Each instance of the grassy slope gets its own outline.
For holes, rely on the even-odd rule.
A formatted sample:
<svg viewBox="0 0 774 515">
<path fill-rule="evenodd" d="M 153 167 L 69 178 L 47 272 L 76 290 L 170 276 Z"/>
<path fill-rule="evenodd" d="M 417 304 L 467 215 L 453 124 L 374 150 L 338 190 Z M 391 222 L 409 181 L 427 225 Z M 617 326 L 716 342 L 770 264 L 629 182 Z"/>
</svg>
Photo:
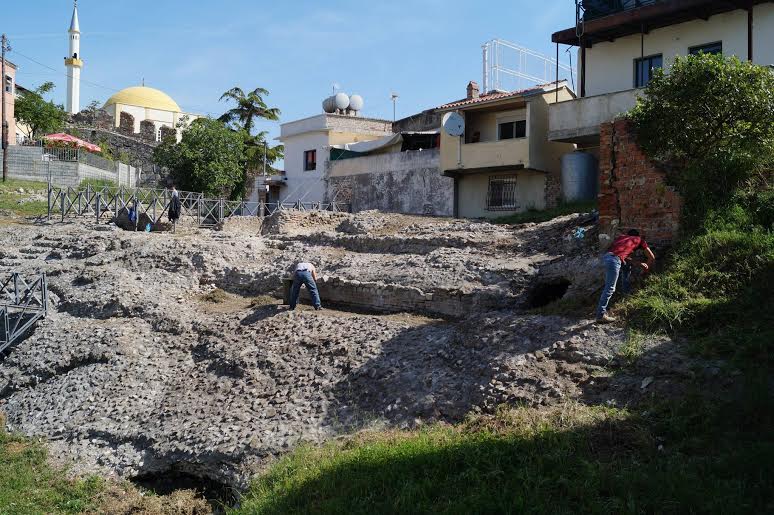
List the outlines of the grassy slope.
<svg viewBox="0 0 774 515">
<path fill-rule="evenodd" d="M 37 201 L 20 204 L 17 201 L 24 197 L 15 192 L 20 188 L 28 191 L 32 190 L 43 191 L 47 189 L 46 183 L 9 179 L 4 182 L 0 181 L 0 211 L 9 211 L 19 216 L 35 216 L 47 214 L 47 201 Z"/>
<path fill-rule="evenodd" d="M 92 500 L 102 488 L 102 481 L 95 479 L 91 479 L 74 481 L 67 479 L 63 471 L 52 468 L 46 463 L 46 450 L 41 444 L 6 433 L 4 429 L 4 421 L 0 418 L 0 514 L 77 513 L 92 507 Z"/>
<path fill-rule="evenodd" d="M 505 410 L 493 417 L 478 418 L 455 427 L 439 426 L 420 431 L 361 434 L 344 443 L 332 443 L 319 448 L 305 447 L 278 462 L 257 479 L 235 514 L 344 513 L 609 513 L 760 512 L 771 508 L 772 478 L 765 473 L 774 454 L 774 438 L 760 439 L 760 429 L 771 425 L 771 404 L 736 407 L 703 405 L 700 399 L 678 405 L 656 407 L 646 415 L 604 408 L 573 405 L 550 409 L 521 408 Z M 746 425 L 727 417 L 729 409 L 745 417 Z"/>
</svg>

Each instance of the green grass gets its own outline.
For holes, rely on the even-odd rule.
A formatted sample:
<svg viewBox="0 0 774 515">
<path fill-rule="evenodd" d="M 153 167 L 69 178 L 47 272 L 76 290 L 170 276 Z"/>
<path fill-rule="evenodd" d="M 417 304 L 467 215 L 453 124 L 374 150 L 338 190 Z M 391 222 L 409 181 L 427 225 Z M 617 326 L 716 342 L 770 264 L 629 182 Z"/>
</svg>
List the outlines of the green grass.
<svg viewBox="0 0 774 515">
<path fill-rule="evenodd" d="M 413 513 L 707 513 L 711 512 L 744 513 L 770 511 L 774 483 L 767 471 L 774 454 L 774 438 L 760 427 L 771 427 L 774 404 L 739 406 L 704 402 L 700 397 L 682 403 L 653 407 L 646 414 L 617 409 L 571 405 L 551 409 L 519 408 L 504 410 L 493 417 L 479 417 L 457 426 L 437 426 L 413 432 L 367 433 L 319 447 L 301 447 L 257 477 L 234 514 L 346 513 L 350 514 Z"/>
<path fill-rule="evenodd" d="M 4 182 L 0 181 L 0 211 L 8 211 L 18 216 L 39 216 L 47 214 L 47 201 L 36 201 L 19 204 L 18 201 L 26 196 L 29 191 L 47 191 L 47 184 L 42 182 L 25 181 L 12 179 L 8 179 Z M 19 194 L 15 192 L 20 188 L 24 189 L 25 194 Z"/>
<path fill-rule="evenodd" d="M 22 514 L 69 513 L 78 513 L 93 507 L 92 502 L 95 497 L 103 488 L 103 482 L 96 478 L 81 480 L 69 480 L 63 470 L 54 468 L 47 463 L 45 446 L 35 441 L 9 434 L 4 429 L 4 420 L 0 419 L 0 511 L 3 515 Z"/>
<path fill-rule="evenodd" d="M 562 204 L 554 208 L 540 211 L 532 209 L 525 212 L 497 218 L 493 220 L 494 223 L 507 224 L 519 224 L 531 222 L 536 223 L 544 222 L 560 216 L 576 213 L 584 213 L 589 212 L 597 208 L 597 201 L 587 201 L 585 202 L 578 202 Z"/>
<path fill-rule="evenodd" d="M 117 182 L 107 179 L 90 179 L 84 179 L 80 181 L 78 188 L 82 190 L 87 188 L 89 185 L 92 189 L 113 188 L 117 188 Z"/>
<path fill-rule="evenodd" d="M 774 340 L 774 233 L 763 227 L 731 226 L 714 222 L 706 230 L 684 241 L 672 255 L 663 271 L 650 277 L 646 284 L 623 305 L 624 313 L 634 328 L 647 331 L 662 331 L 685 336 L 705 355 L 732 358 L 756 368 L 771 369 L 771 350 Z"/>
</svg>

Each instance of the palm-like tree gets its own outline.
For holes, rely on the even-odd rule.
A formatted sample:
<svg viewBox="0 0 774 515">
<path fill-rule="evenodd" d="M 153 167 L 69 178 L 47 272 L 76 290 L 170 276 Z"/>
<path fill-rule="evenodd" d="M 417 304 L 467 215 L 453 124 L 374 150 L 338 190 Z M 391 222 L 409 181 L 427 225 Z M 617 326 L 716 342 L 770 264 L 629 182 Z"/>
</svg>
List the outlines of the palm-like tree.
<svg viewBox="0 0 774 515">
<path fill-rule="evenodd" d="M 276 161 L 283 158 L 283 145 L 272 147 L 265 144 L 268 133 L 262 132 L 252 135 L 255 119 L 274 121 L 279 121 L 280 109 L 268 107 L 263 97 L 269 95 L 269 91 L 263 88 L 258 87 L 246 94 L 240 87 L 234 87 L 227 91 L 221 96 L 220 100 L 233 101 L 236 105 L 219 117 L 220 121 L 231 126 L 233 130 L 244 132 L 244 172 L 241 186 L 231 194 L 235 197 L 243 197 L 250 193 L 256 175 L 262 170 L 264 162 L 268 173 L 275 171 L 271 165 Z"/>
<path fill-rule="evenodd" d="M 230 124 L 236 123 L 250 134 L 252 132 L 254 121 L 257 118 L 273 121 L 279 121 L 280 109 L 268 107 L 263 98 L 269 94 L 268 90 L 258 87 L 246 94 L 240 87 L 233 87 L 221 96 L 219 100 L 233 100 L 237 105 L 219 117 L 219 120 L 225 123 Z"/>
</svg>

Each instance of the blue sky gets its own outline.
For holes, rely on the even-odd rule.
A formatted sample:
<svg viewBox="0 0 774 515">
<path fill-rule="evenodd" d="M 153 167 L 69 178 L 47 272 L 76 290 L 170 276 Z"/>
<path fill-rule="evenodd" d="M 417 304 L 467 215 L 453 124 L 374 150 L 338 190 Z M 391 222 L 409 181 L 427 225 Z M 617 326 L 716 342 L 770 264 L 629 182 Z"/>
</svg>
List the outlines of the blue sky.
<svg viewBox="0 0 774 515">
<path fill-rule="evenodd" d="M 227 108 L 217 100 L 224 91 L 237 85 L 247 90 L 259 86 L 269 89 L 268 103 L 281 109 L 283 122 L 320 113 L 322 99 L 329 94 L 334 83 L 350 94 L 357 93 L 365 97 L 364 115 L 392 119 L 391 91 L 398 92 L 397 118 L 462 97 L 468 80 L 482 81 L 481 44 L 497 36 L 549 55 L 555 55 L 549 34 L 574 24 L 574 3 L 570 0 L 527 1 L 471 0 L 320 1 L 174 0 L 80 0 L 81 54 L 86 64 L 82 73 L 81 106 L 94 99 L 104 102 L 116 90 L 144 82 L 170 94 L 184 110 L 217 116 Z M 20 67 L 17 82 L 31 88 L 49 79 L 57 84 L 53 99 L 63 103 L 66 84 L 63 58 L 67 52 L 67 34 L 72 8 L 70 0 L 43 0 L 32 2 L 9 2 L 0 18 L 0 30 L 8 34 L 14 51 L 8 57 Z M 259 127 L 276 137 L 279 125 L 268 123 Z M 562 49 L 561 60 L 567 63 L 568 55 Z M 28 57 L 57 70 L 29 61 Z"/>
</svg>

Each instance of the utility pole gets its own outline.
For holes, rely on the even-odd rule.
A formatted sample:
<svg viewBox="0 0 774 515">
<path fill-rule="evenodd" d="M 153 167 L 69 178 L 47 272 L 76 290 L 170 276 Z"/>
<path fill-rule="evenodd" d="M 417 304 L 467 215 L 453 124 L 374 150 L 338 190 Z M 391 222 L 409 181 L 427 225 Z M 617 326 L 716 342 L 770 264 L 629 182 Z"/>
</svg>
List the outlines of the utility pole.
<svg viewBox="0 0 774 515">
<path fill-rule="evenodd" d="M 7 86 L 6 79 L 6 58 L 5 60 L 6 51 L 11 51 L 6 34 L 0 35 L 0 61 L 2 61 L 1 69 L 2 87 L 2 91 L 0 103 L 2 103 L 2 109 L 0 115 L 2 121 L 1 140 L 1 147 L 3 152 L 2 163 L 2 181 L 5 182 L 7 178 L 8 160 L 8 138 L 9 126 L 6 117 L 6 90 Z"/>
<path fill-rule="evenodd" d="M 397 121 L 396 120 L 396 102 L 399 97 L 399 95 L 398 94 L 393 92 L 392 94 L 391 92 L 391 99 L 393 103 L 393 122 Z"/>
<path fill-rule="evenodd" d="M 263 176 L 266 177 L 266 172 L 267 152 L 267 144 L 264 138 L 263 145 Z"/>
</svg>

